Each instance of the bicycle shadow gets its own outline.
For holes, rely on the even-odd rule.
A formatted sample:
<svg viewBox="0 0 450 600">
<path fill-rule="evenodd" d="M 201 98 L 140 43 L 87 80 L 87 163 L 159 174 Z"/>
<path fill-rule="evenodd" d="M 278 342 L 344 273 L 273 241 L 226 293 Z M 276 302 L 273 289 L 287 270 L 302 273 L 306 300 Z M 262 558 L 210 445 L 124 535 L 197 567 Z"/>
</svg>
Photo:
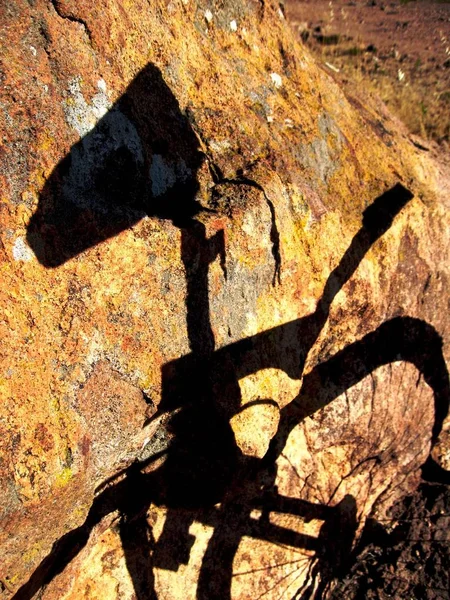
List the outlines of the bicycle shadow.
<svg viewBox="0 0 450 600">
<path fill-rule="evenodd" d="M 191 353 L 163 366 L 162 400 L 157 414 L 172 413 L 167 426 L 173 441 L 162 453 L 166 462 L 151 472 L 146 471 L 159 455 L 129 466 L 123 479 L 108 486 L 96 496 L 84 524 L 61 537 L 27 582 L 13 595 L 15 600 L 32 598 L 73 560 L 88 541 L 92 529 L 107 515 L 118 510 L 121 516 L 119 528 L 126 562 L 137 600 L 156 599 L 154 568 L 177 570 L 181 564 L 187 564 L 194 539 L 188 530 L 195 519 L 214 528 L 200 571 L 197 592 L 197 599 L 231 598 L 232 561 L 243 535 L 316 551 L 323 585 L 342 568 L 356 529 L 355 500 L 350 497 L 334 508 L 280 496 L 276 488 L 276 462 L 293 427 L 380 366 L 397 359 L 413 362 L 433 390 L 436 410 L 432 440 L 436 439 L 448 410 L 449 394 L 448 375 L 442 355 L 442 340 L 435 330 L 423 321 L 402 317 L 382 324 L 378 329 L 314 368 L 305 378 L 299 396 L 281 411 L 280 425 L 262 461 L 243 455 L 236 443 L 229 421 L 241 408 L 240 379 L 267 367 L 279 368 L 295 379 L 301 379 L 306 358 L 326 323 L 332 301 L 357 268 L 371 246 L 389 229 L 395 216 L 413 197 L 400 183 L 374 201 L 364 213 L 362 227 L 328 279 L 315 313 L 216 350 L 210 321 L 208 278 L 209 264 L 219 256 L 226 277 L 225 245 L 223 231 L 207 239 L 205 226 L 195 218 L 202 209 L 195 197 L 198 191 L 197 173 L 204 159 L 195 133 L 157 68 L 150 64 L 136 77 L 125 93 L 57 166 L 42 191 L 36 213 L 30 221 L 27 238 L 41 264 L 52 269 L 134 224 L 145 215 L 172 221 L 181 230 L 181 256 L 186 276 L 186 322 Z M 318 539 L 272 525 L 266 515 L 271 511 L 288 512 L 306 520 L 323 516 L 325 522 Z M 151 503 L 169 508 L 161 536 L 156 543 L 145 516 Z M 257 507 L 263 516 L 255 521 L 250 514 Z"/>
<path fill-rule="evenodd" d="M 375 330 L 318 365 L 304 377 L 300 395 L 280 411 L 279 426 L 266 454 L 260 461 L 243 457 L 239 463 L 243 473 L 238 473 L 222 499 L 221 520 L 215 524 L 200 571 L 197 594 L 199 600 L 214 598 L 230 598 L 233 560 L 242 537 L 249 534 L 250 516 L 261 494 L 261 488 L 266 492 L 275 486 L 276 473 L 274 466 L 283 449 L 292 430 L 306 418 L 325 406 L 381 366 L 397 361 L 411 362 L 434 392 L 435 418 L 432 433 L 432 445 L 436 441 L 448 412 L 450 393 L 448 373 L 442 352 L 442 339 L 433 327 L 421 320 L 408 317 L 399 317 L 385 322 Z M 282 369 L 292 379 L 300 379 L 308 352 L 312 348 L 328 318 L 330 306 L 337 293 L 350 278 L 373 243 L 389 229 L 395 216 L 413 196 L 403 186 L 397 185 L 374 201 L 363 215 L 363 223 L 338 265 L 329 276 L 316 310 L 312 314 L 239 341 L 216 351 L 211 358 L 211 372 L 215 374 L 214 400 L 227 422 L 239 409 L 241 400 L 238 380 L 266 368 Z M 173 411 L 187 403 L 189 411 L 194 399 L 187 398 L 186 382 L 191 378 L 197 379 L 195 357 L 191 353 L 163 367 L 163 398 L 159 410 Z M 321 581 L 314 594 L 319 599 L 328 582 L 344 568 L 349 552 L 348 538 L 340 536 L 341 548 L 347 548 L 342 554 L 335 547 L 330 528 L 325 524 L 322 532 L 323 548 L 334 548 L 333 552 L 322 555 L 318 546 L 306 539 L 300 544 L 307 549 L 315 548 L 320 558 L 313 575 L 321 574 Z M 192 521 L 184 522 L 176 512 L 169 511 L 162 535 L 156 547 L 164 540 L 164 531 L 171 531 L 167 539 L 184 539 Z M 173 428 L 175 440 L 180 440 L 183 427 L 183 412 L 177 412 Z M 176 447 L 166 460 L 175 462 L 172 472 L 176 472 Z M 176 561 L 176 554 L 172 553 L 173 571 L 181 564 L 183 560 Z M 307 519 L 307 513 L 300 510 L 290 513 Z M 430 458 L 425 468 L 429 474 L 434 464 Z M 156 562 L 156 566 L 168 569 L 168 563 Z M 308 588 L 303 591 L 306 599 L 312 589 Z M 353 531 L 350 518 L 348 531 Z"/>
</svg>

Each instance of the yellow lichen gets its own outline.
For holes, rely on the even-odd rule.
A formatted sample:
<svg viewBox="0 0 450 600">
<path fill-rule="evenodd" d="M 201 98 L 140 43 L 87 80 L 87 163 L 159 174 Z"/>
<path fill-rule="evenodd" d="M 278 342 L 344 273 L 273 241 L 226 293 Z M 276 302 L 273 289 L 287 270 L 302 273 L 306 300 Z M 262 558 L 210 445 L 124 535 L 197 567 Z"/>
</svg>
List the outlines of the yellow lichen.
<svg viewBox="0 0 450 600">
<path fill-rule="evenodd" d="M 55 486 L 59 488 L 65 487 L 73 477 L 73 473 L 71 469 L 69 467 L 65 467 L 56 475 L 55 480 Z"/>
</svg>

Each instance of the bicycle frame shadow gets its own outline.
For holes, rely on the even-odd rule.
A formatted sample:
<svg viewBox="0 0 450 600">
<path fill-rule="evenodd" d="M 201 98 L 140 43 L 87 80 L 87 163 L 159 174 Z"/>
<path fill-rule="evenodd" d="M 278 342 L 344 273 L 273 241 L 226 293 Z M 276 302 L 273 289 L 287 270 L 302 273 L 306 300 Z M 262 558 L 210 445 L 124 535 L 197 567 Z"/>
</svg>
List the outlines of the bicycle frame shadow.
<svg viewBox="0 0 450 600">
<path fill-rule="evenodd" d="M 221 510 L 222 522 L 215 526 L 200 571 L 197 595 L 198 600 L 231 597 L 232 563 L 243 535 L 249 535 L 250 515 L 263 489 L 265 494 L 275 486 L 276 473 L 274 467 L 293 428 L 381 366 L 397 361 L 405 361 L 413 364 L 433 391 L 435 408 L 435 418 L 432 434 L 432 445 L 436 441 L 448 411 L 450 394 L 448 373 L 442 352 L 442 339 L 432 326 L 421 320 L 408 317 L 398 317 L 384 323 L 375 330 L 318 365 L 304 377 L 299 396 L 281 410 L 279 426 L 266 454 L 261 460 L 241 458 L 240 466 L 244 474 L 239 473 L 223 492 L 223 496 L 211 499 L 225 503 Z M 391 225 L 394 217 L 413 196 L 400 183 L 380 197 L 365 211 L 361 228 L 355 236 L 340 262 L 328 279 L 322 296 L 313 314 L 263 332 L 217 350 L 207 363 L 198 364 L 196 355 L 190 354 L 163 367 L 163 398 L 159 411 L 174 411 L 183 407 L 173 418 L 172 431 L 175 440 L 166 460 L 171 466 L 171 476 L 177 472 L 177 464 L 183 464 L 182 471 L 174 478 L 179 483 L 188 471 L 186 464 L 180 463 L 177 445 L 183 438 L 183 430 L 193 422 L 200 423 L 205 404 L 199 406 L 200 413 L 196 414 L 197 390 L 187 383 L 191 379 L 197 380 L 214 379 L 212 395 L 223 420 L 227 423 L 240 409 L 241 402 L 239 380 L 262 369 L 269 368 L 281 369 L 293 379 L 300 379 L 308 352 L 312 348 L 328 318 L 330 306 L 337 293 L 350 278 L 371 246 Z M 187 533 L 192 522 L 186 513 L 182 519 L 179 513 L 169 510 L 163 532 L 156 546 L 156 566 L 175 570 L 186 561 L 188 542 Z M 327 584 L 342 567 L 350 545 L 339 538 L 345 551 L 341 554 L 330 537 L 330 530 L 325 527 L 327 534 L 323 547 L 334 548 L 332 554 L 321 556 L 316 572 L 321 571 L 321 583 L 316 591 L 318 599 Z M 178 556 L 171 550 L 170 560 L 163 551 L 162 560 L 158 550 L 160 546 L 166 549 L 173 548 L 172 540 L 185 540 L 185 545 Z M 304 539 L 304 548 L 311 549 L 311 541 Z M 183 416 L 193 412 L 196 416 L 186 421 Z M 353 522 L 350 518 L 347 531 L 353 531 Z M 308 514 L 293 511 L 297 517 Z"/>
<path fill-rule="evenodd" d="M 107 515 L 118 510 L 121 516 L 119 528 L 126 562 L 137 600 L 156 599 L 154 567 L 176 571 L 181 564 L 187 564 L 194 539 L 188 530 L 195 519 L 214 528 L 199 574 L 197 599 L 231 598 L 232 561 L 243 535 L 316 551 L 323 587 L 342 567 L 356 531 L 355 500 L 348 496 L 334 508 L 280 496 L 276 488 L 276 462 L 293 428 L 378 367 L 398 359 L 412 362 L 433 390 L 435 402 L 435 422 L 432 434 L 435 442 L 448 411 L 449 385 L 440 336 L 429 324 L 403 316 L 382 324 L 379 328 L 320 364 L 305 376 L 299 396 L 281 410 L 279 426 L 265 457 L 260 460 L 243 455 L 236 443 L 229 421 L 241 408 L 240 379 L 265 368 L 279 368 L 295 380 L 302 377 L 305 360 L 328 319 L 331 302 L 350 278 L 372 245 L 389 229 L 395 216 L 413 197 L 400 183 L 375 200 L 364 212 L 362 225 L 341 260 L 329 277 L 315 313 L 216 350 L 209 312 L 208 279 L 209 264 L 219 256 L 226 277 L 226 260 L 223 230 L 207 239 L 205 227 L 196 217 L 202 209 L 196 198 L 198 187 L 196 174 L 204 159 L 196 134 L 158 70 L 151 64 L 139 74 L 122 97 L 59 165 L 43 189 L 38 208 L 30 223 L 27 238 L 40 262 L 51 269 L 136 223 L 144 215 L 170 220 L 181 232 L 181 256 L 187 280 L 186 323 L 191 353 L 165 365 L 162 372 L 162 399 L 157 415 L 169 413 L 168 429 L 173 439 L 167 449 L 127 468 L 124 479 L 110 484 L 96 496 L 83 525 L 61 537 L 27 582 L 14 594 L 14 600 L 28 600 L 67 566 L 85 546 L 94 527 Z M 317 539 L 272 525 L 267 517 L 271 511 L 287 512 L 305 519 L 323 517 L 324 525 Z M 169 508 L 163 531 L 156 543 L 145 516 L 151 503 Z M 256 508 L 261 511 L 261 519 L 252 519 L 251 512 Z M 165 462 L 152 471 L 156 459 L 165 456 Z"/>
</svg>

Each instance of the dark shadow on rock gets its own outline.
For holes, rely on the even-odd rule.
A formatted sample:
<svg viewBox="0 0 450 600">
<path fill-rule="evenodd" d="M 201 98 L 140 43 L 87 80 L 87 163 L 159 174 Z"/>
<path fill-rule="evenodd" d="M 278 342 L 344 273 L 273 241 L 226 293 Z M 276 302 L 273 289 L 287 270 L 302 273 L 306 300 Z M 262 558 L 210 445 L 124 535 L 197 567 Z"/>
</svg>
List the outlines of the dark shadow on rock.
<svg viewBox="0 0 450 600">
<path fill-rule="evenodd" d="M 295 596 L 298 600 L 321 600 L 325 598 L 331 582 L 340 577 L 347 571 L 353 544 L 358 525 L 357 516 L 357 504 L 355 498 L 347 494 L 333 509 L 333 514 L 323 524 L 319 533 L 318 540 L 317 562 L 313 563 L 304 584 L 297 592 Z"/>
<path fill-rule="evenodd" d="M 389 514 L 379 521 L 372 519 L 367 520 L 360 540 L 349 557 L 345 571 L 338 576 L 329 595 L 330 600 L 369 598 L 419 598 L 425 600 L 447 600 L 450 596 L 450 532 L 448 526 L 448 516 L 450 512 L 450 489 L 448 485 L 422 483 L 413 494 L 401 500 L 390 509 Z"/>
<path fill-rule="evenodd" d="M 148 523 L 147 514 L 148 504 L 145 500 L 147 481 L 138 468 L 129 469 L 127 476 L 126 492 L 123 505 L 119 507 L 121 511 L 121 517 L 119 525 L 120 535 L 123 550 L 128 571 L 132 580 L 137 600 L 157 600 L 154 584 L 154 567 L 152 556 L 154 545 L 153 532 Z"/>
<path fill-rule="evenodd" d="M 121 97 L 87 134 L 73 146 L 68 154 L 55 168 L 41 192 L 38 207 L 29 224 L 27 240 L 40 262 L 47 267 L 57 267 L 87 249 L 131 227 L 147 214 L 180 222 L 193 216 L 199 210 L 194 198 L 198 188 L 197 171 L 203 160 L 196 137 L 186 117 L 181 111 L 176 99 L 164 81 L 160 71 L 150 63 L 135 78 Z"/>
<path fill-rule="evenodd" d="M 126 468 L 123 479 L 110 482 L 96 497 L 83 525 L 59 539 L 28 581 L 14 596 L 14 600 L 28 600 L 65 568 L 86 544 L 94 527 L 107 515 L 118 510 L 121 516 L 119 527 L 127 565 L 137 600 L 155 599 L 153 567 L 175 571 L 188 561 L 194 540 L 188 529 L 195 520 L 214 528 L 199 574 L 197 599 L 231 598 L 232 562 L 243 535 L 315 551 L 318 559 L 313 578 L 321 577 L 321 592 L 336 572 L 336 553 L 329 548 L 351 548 L 355 531 L 355 500 L 349 497 L 333 508 L 281 496 L 276 488 L 276 462 L 293 428 L 381 365 L 397 360 L 412 361 L 434 392 L 436 411 L 433 440 L 437 438 L 448 410 L 449 394 L 448 375 L 442 355 L 442 340 L 430 324 L 403 316 L 388 322 L 319 365 L 306 376 L 299 396 L 281 410 L 280 425 L 263 460 L 243 456 L 236 443 L 229 420 L 241 410 L 240 378 L 265 368 L 279 368 L 292 378 L 301 379 L 306 358 L 326 323 L 333 298 L 351 277 L 374 242 L 388 230 L 399 211 L 413 196 L 400 183 L 375 200 L 363 214 L 363 223 L 337 267 L 330 274 L 315 313 L 216 350 L 210 319 L 208 288 L 209 265 L 219 256 L 226 277 L 226 261 L 223 231 L 207 239 L 205 226 L 195 218 L 201 208 L 196 200 L 198 170 L 203 159 L 195 133 L 157 69 L 150 65 L 137 76 L 123 96 L 56 168 L 44 188 L 26 238 L 42 264 L 55 268 L 88 248 L 133 225 L 145 215 L 171 220 L 181 231 L 181 255 L 187 282 L 186 323 L 191 353 L 163 366 L 162 400 L 157 414 L 170 413 L 166 430 L 171 440 L 166 449 Z M 270 511 L 325 520 L 318 539 L 270 523 Z M 151 503 L 168 507 L 167 519 L 156 543 L 145 517 Z M 165 454 L 165 462 L 153 471 L 148 471 L 155 459 Z M 251 516 L 255 507 L 262 512 L 258 520 Z"/>
</svg>

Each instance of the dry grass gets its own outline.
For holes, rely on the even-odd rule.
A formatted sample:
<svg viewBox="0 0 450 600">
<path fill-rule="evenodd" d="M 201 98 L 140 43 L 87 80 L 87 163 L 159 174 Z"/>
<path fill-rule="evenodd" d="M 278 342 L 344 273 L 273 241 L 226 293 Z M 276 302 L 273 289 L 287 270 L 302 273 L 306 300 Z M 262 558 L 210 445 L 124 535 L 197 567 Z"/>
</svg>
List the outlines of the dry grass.
<svg viewBox="0 0 450 600">
<path fill-rule="evenodd" d="M 340 70 L 334 72 L 346 88 L 362 88 L 379 96 L 396 116 L 402 120 L 411 132 L 427 139 L 431 139 L 447 145 L 450 140 L 450 91 L 448 87 L 448 77 L 439 77 L 439 71 L 433 73 L 418 62 L 411 66 L 404 65 L 398 56 L 378 57 L 375 47 L 368 50 L 355 40 L 339 39 L 338 44 L 326 45 L 317 43 L 309 38 L 307 42 L 313 52 L 323 64 L 328 63 Z"/>
</svg>

